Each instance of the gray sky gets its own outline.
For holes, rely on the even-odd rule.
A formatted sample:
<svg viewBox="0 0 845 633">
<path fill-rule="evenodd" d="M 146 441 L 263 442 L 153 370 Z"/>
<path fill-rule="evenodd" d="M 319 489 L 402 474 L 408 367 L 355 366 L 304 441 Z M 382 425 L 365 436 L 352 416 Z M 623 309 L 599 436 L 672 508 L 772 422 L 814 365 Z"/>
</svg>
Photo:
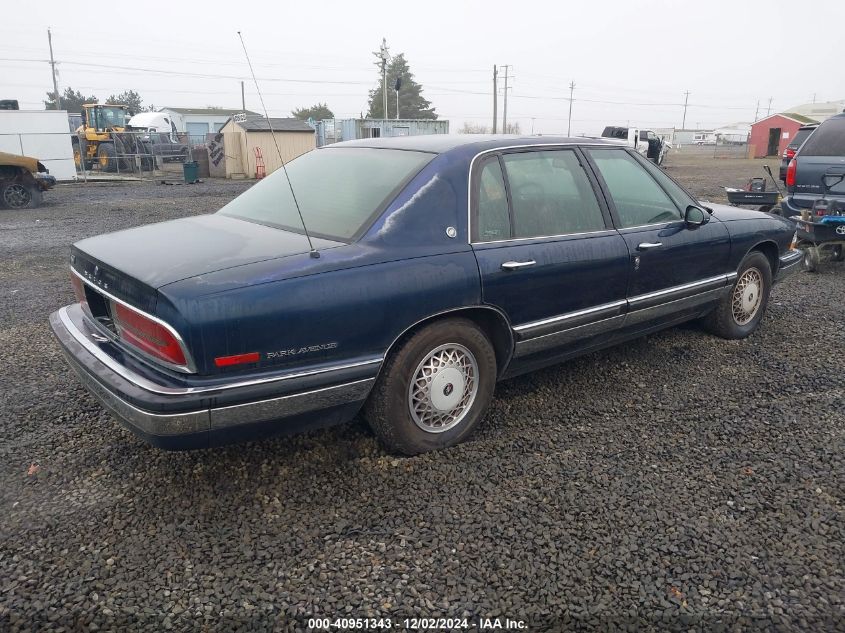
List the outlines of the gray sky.
<svg viewBox="0 0 845 633">
<path fill-rule="evenodd" d="M 399 2 L 322 2 L 313 4 L 282 2 L 108 2 L 91 4 L 53 0 L 40 1 L 8 6 L 0 30 L 0 98 L 17 98 L 25 109 L 43 109 L 44 93 L 52 87 L 48 59 L 47 26 L 52 27 L 55 58 L 60 62 L 59 90 L 69 86 L 100 98 L 132 88 L 156 106 L 240 107 L 240 78 L 248 79 L 248 71 L 235 31 L 242 30 L 271 116 L 289 116 L 290 109 L 325 100 L 338 117 L 358 116 L 367 109 L 367 92 L 378 80 L 371 53 L 385 36 L 393 53 L 403 52 L 429 100 L 457 132 L 465 121 L 490 125 L 492 117 L 492 64 L 511 64 L 514 76 L 508 107 L 509 121 L 518 121 L 525 132 L 566 132 L 570 80 L 576 82 L 572 133 L 599 133 L 606 123 L 658 127 L 681 126 L 684 92 L 690 90 L 687 127 L 708 127 L 753 119 L 758 99 L 764 117 L 771 96 L 773 113 L 805 102 L 845 99 L 841 33 L 825 32 L 825 24 L 843 24 L 844 0 L 713 0 L 690 2 L 659 0 L 591 0 L 584 2 L 431 1 L 406 8 Z M 252 81 L 247 82 L 246 108 L 261 110 Z"/>
</svg>

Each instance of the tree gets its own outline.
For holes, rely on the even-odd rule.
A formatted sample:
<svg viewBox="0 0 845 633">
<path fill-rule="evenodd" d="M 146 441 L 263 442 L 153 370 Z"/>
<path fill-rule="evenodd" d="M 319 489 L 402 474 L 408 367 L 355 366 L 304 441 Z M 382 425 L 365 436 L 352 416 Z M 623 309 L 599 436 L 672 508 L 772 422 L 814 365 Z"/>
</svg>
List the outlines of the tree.
<svg viewBox="0 0 845 633">
<path fill-rule="evenodd" d="M 331 119 L 335 118 L 333 112 L 328 107 L 326 103 L 318 103 L 309 107 L 298 108 L 293 110 L 291 113 L 296 119 L 307 120 L 310 118 L 316 121 L 324 119 Z"/>
<path fill-rule="evenodd" d="M 106 101 L 107 104 L 126 105 L 131 113 L 136 113 L 144 111 L 144 109 L 141 97 L 138 92 L 131 90 L 127 90 L 117 95 L 110 95 Z"/>
<path fill-rule="evenodd" d="M 386 118 L 391 119 L 396 118 L 396 92 L 394 88 L 397 78 L 401 78 L 401 84 L 399 92 L 399 114 L 402 118 L 419 119 L 437 119 L 437 115 L 430 102 L 422 96 L 422 86 L 415 81 L 403 54 L 392 57 L 387 65 L 387 117 L 384 116 L 382 75 L 381 70 L 381 52 L 375 52 L 377 59 L 376 65 L 379 69 L 378 86 L 369 92 L 369 101 L 367 118 L 381 119 Z M 385 46 L 385 55 L 387 50 Z"/>
<path fill-rule="evenodd" d="M 98 103 L 99 99 L 95 96 L 85 97 L 81 92 L 75 91 L 68 86 L 61 95 L 61 101 L 60 105 L 61 109 L 71 112 L 77 113 L 82 111 L 82 105 L 88 103 Z M 44 101 L 45 109 L 55 109 L 56 105 L 56 96 L 54 91 L 47 92 L 48 99 Z"/>
</svg>

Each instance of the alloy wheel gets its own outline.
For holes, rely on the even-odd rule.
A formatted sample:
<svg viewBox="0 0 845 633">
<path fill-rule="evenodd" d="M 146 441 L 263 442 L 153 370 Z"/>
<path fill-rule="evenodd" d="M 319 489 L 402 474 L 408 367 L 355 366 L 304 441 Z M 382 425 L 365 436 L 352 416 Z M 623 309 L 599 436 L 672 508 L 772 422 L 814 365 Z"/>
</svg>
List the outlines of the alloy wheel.
<svg viewBox="0 0 845 633">
<path fill-rule="evenodd" d="M 19 183 L 13 183 L 6 186 L 3 192 L 3 200 L 7 207 L 14 209 L 19 209 L 27 207 L 31 201 L 32 195 L 27 187 Z"/>
</svg>

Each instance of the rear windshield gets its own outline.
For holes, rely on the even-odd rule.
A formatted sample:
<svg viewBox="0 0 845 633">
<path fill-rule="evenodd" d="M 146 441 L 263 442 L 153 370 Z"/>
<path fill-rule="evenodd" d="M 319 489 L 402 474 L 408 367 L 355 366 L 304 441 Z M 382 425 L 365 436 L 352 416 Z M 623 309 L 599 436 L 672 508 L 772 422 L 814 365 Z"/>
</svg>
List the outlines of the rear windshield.
<svg viewBox="0 0 845 633">
<path fill-rule="evenodd" d="M 804 144 L 801 150 L 801 154 L 805 156 L 836 156 L 845 157 L 845 117 L 837 117 L 828 120 L 822 123 Z"/>
<path fill-rule="evenodd" d="M 386 149 L 360 148 L 334 148 L 310 151 L 287 164 L 287 171 L 309 233 L 317 236 L 346 241 L 356 238 L 385 207 L 399 191 L 435 155 L 428 153 Z M 280 168 L 226 205 L 218 213 L 290 231 L 302 233 L 302 225 L 284 171 Z"/>
</svg>

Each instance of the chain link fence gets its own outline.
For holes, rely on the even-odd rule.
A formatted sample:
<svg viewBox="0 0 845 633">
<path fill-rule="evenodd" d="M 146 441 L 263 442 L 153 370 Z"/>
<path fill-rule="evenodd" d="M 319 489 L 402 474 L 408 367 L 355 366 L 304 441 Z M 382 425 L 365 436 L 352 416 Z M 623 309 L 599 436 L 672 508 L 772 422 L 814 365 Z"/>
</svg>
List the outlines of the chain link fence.
<svg viewBox="0 0 845 633">
<path fill-rule="evenodd" d="M 183 164 L 192 162 L 198 178 L 209 177 L 209 144 L 213 145 L 213 138 L 183 134 L 154 133 L 141 131 L 99 133 L 97 140 L 90 140 L 74 132 L 0 133 L 0 151 L 15 155 L 26 156 L 37 159 L 60 181 L 71 181 L 75 179 L 82 182 L 129 179 L 160 181 L 182 180 L 184 176 Z"/>
<path fill-rule="evenodd" d="M 200 178 L 209 176 L 209 157 L 206 139 L 200 136 L 139 131 L 110 132 L 106 140 L 93 141 L 71 134 L 78 178 L 84 181 L 91 179 L 101 180 L 106 179 L 133 178 L 157 181 L 183 180 L 185 163 L 195 163 L 196 173 Z"/>
<path fill-rule="evenodd" d="M 703 158 L 709 157 L 715 159 L 721 159 L 730 158 L 743 159 L 748 157 L 748 144 L 744 142 L 727 142 L 719 140 L 707 143 L 679 145 L 674 146 L 672 151 L 685 155 Z"/>
</svg>

